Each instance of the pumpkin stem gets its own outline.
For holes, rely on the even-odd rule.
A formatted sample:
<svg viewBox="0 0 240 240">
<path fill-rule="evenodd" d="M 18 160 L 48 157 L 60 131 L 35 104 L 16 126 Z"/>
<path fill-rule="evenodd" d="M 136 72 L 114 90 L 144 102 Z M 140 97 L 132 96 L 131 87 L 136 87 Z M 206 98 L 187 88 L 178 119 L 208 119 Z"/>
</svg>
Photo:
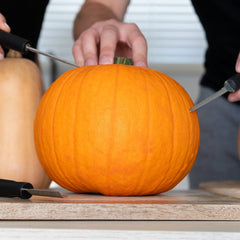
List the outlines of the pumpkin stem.
<svg viewBox="0 0 240 240">
<path fill-rule="evenodd" d="M 133 63 L 132 59 L 128 58 L 120 57 L 114 57 L 114 64 L 122 64 L 129 65 L 133 65 Z"/>
<path fill-rule="evenodd" d="M 11 49 L 10 48 L 7 54 L 7 58 L 21 58 L 22 56 L 23 55 L 19 52 L 15 50 Z"/>
</svg>

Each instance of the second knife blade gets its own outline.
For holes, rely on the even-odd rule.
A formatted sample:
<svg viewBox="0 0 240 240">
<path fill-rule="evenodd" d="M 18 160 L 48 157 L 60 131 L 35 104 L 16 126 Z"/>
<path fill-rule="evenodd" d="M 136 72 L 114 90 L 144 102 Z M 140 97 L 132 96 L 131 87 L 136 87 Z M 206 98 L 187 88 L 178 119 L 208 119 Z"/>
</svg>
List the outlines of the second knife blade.
<svg viewBox="0 0 240 240">
<path fill-rule="evenodd" d="M 190 112 L 192 112 L 195 110 L 196 110 L 210 102 L 226 93 L 227 92 L 234 92 L 240 89 L 240 73 L 237 73 L 228 79 L 224 82 L 224 86 L 218 91 L 205 99 L 197 104 L 192 108 L 191 107 Z"/>
<path fill-rule="evenodd" d="M 60 193 L 60 192 L 52 190 L 38 189 L 30 189 L 22 188 L 22 191 L 26 191 L 32 195 L 43 196 L 48 197 L 52 197 L 63 198 L 63 197 Z"/>
</svg>

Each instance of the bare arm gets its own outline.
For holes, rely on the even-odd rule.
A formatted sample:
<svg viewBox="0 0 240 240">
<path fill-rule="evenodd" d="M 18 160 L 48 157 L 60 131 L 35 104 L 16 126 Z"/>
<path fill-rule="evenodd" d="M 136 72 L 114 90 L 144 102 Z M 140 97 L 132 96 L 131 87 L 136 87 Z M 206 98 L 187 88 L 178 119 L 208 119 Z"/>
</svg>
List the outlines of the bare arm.
<svg viewBox="0 0 240 240">
<path fill-rule="evenodd" d="M 122 21 L 128 5 L 130 1 L 128 0 L 122 0 L 118 1 L 114 0 L 86 0 L 81 9 L 76 16 L 74 23 L 74 39 L 76 40 L 82 32 L 88 28 L 93 24 L 96 22 L 111 19 L 115 19 L 121 21 Z"/>
<path fill-rule="evenodd" d="M 113 0 L 86 0 L 76 17 L 74 24 L 74 35 L 75 43 L 73 47 L 73 54 L 76 62 L 79 66 L 101 64 L 112 64 L 114 56 L 128 57 L 133 58 L 134 65 L 141 66 L 147 66 L 147 44 L 143 35 L 136 24 L 122 22 L 130 0 L 123 0 L 119 1 Z"/>
</svg>

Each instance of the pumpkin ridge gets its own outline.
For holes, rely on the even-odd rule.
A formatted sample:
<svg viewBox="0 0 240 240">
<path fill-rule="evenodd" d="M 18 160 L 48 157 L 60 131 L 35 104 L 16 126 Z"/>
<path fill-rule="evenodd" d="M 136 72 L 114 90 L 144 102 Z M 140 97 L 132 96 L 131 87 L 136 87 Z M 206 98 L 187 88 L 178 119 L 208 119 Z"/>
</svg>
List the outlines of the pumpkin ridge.
<svg viewBox="0 0 240 240">
<path fill-rule="evenodd" d="M 144 167 L 142 168 L 142 172 L 140 175 L 140 179 L 138 183 L 133 191 L 137 193 L 136 194 L 141 192 L 142 185 L 144 184 L 146 177 L 147 179 L 148 174 L 144 174 L 149 170 L 149 160 L 148 162 L 149 155 L 149 151 L 146 151 L 146 154 L 144 163 Z M 146 91 L 146 98 L 147 104 L 146 115 L 150 116 L 149 96 L 148 87 L 149 89 L 148 82 L 148 78 L 146 77 L 145 76 L 144 80 Z M 148 116 L 146 125 L 147 127 L 147 132 L 145 141 L 146 141 L 147 146 L 148 150 L 149 148 L 150 126 L 149 118 Z M 141 74 L 146 76 L 146 72 L 145 71 L 141 71 Z M 142 177 L 145 176 L 145 178 Z M 136 190 L 137 189 L 139 190 Z"/>
<path fill-rule="evenodd" d="M 181 175 L 183 175 L 182 172 L 178 171 L 177 172 L 175 175 L 173 175 L 171 183 L 169 186 L 169 190 L 170 189 L 176 186 L 175 179 L 178 179 L 179 177 L 179 173 L 181 173 Z M 173 81 L 169 81 L 172 86 L 171 88 L 174 89 L 180 87 L 183 89 L 183 87 L 178 84 L 179 83 L 174 80 Z M 186 102 L 183 99 L 183 97 L 182 92 L 178 91 L 178 97 L 179 95 L 181 99 L 185 106 L 186 106 Z M 183 159 L 186 159 L 187 154 L 188 156 L 188 151 L 185 152 L 185 158 Z M 180 181 L 178 181 L 177 185 L 185 176 L 185 173 L 184 176 L 182 176 Z M 184 162 L 183 160 L 180 164 L 179 162 L 177 163 L 182 165 L 181 166 L 185 163 Z M 183 168 L 178 166 L 178 168 L 182 169 Z M 189 137 L 189 130 L 187 133 Z M 189 138 L 188 136 L 188 140 L 189 142 Z M 176 138 L 172 138 L 175 139 L 176 141 Z M 176 86 L 175 88 L 173 87 Z M 174 136 L 174 131 L 173 134 Z M 174 140 L 173 142 L 175 142 Z"/>
<path fill-rule="evenodd" d="M 59 167 L 58 163 L 59 161 L 57 159 L 59 159 L 58 154 L 57 156 L 56 145 L 54 141 L 53 144 L 53 151 L 56 158 L 57 161 L 55 162 L 53 159 L 54 166 L 58 168 L 57 172 L 61 173 L 56 176 L 57 178 L 62 176 L 67 180 L 68 184 L 70 184 L 73 189 L 74 189 L 74 185 L 68 178 L 64 173 L 64 171 Z M 75 72 L 76 71 L 72 71 L 71 73 L 62 84 L 61 88 L 56 99 L 55 104 L 53 110 L 54 113 L 56 112 L 56 107 L 58 104 L 58 102 L 62 93 L 64 90 L 65 85 L 70 81 L 73 74 L 74 76 Z M 56 114 L 53 115 L 52 122 L 52 126 L 51 130 L 52 132 L 52 136 L 54 136 L 54 120 L 56 116 Z M 57 184 L 58 183 L 58 179 L 53 179 L 56 180 Z M 54 139 L 53 137 L 52 139 Z M 61 180 L 60 182 L 62 182 Z"/>
<path fill-rule="evenodd" d="M 168 98 L 168 102 L 170 103 L 171 102 L 171 98 L 169 94 L 168 88 L 165 82 L 165 81 L 169 81 L 170 82 L 171 80 L 166 78 L 166 75 L 163 73 L 159 73 L 155 71 L 154 72 L 157 78 L 160 74 L 162 77 L 162 81 L 161 81 L 163 86 L 164 86 L 166 94 Z M 172 139 L 174 139 L 174 135 L 175 125 L 173 109 L 172 108 L 172 104 L 169 104 L 169 108 L 171 115 L 172 122 L 171 120 L 172 125 L 172 129 L 171 135 L 172 133 Z M 169 158 L 170 165 L 169 163 L 168 166 L 165 171 L 168 172 L 169 172 L 170 166 L 172 166 L 173 159 L 174 155 L 173 154 L 175 146 L 174 141 L 172 141 L 171 146 L 171 156 Z M 165 178 L 164 180 L 166 180 Z M 165 183 L 164 185 L 166 185 Z"/>
<path fill-rule="evenodd" d="M 45 108 L 43 108 L 40 106 L 45 104 L 48 106 L 51 101 L 51 94 L 44 94 L 39 104 L 38 110 L 36 116 L 39 118 L 35 118 L 35 123 L 36 125 L 38 121 L 41 121 L 38 119 L 44 118 L 41 116 L 44 116 L 47 109 Z M 51 176 L 54 176 L 53 172 L 55 171 L 53 170 L 52 169 L 52 162 L 50 161 L 46 161 L 43 167 L 47 172 L 49 177 L 52 178 Z M 35 142 L 39 142 L 39 145 L 43 145 L 42 143 L 44 142 L 43 138 L 36 138 L 36 137 L 38 134 L 35 134 Z M 42 123 L 39 128 L 35 128 L 35 133 L 38 132 L 39 132 L 39 136 L 41 136 L 41 134 L 40 127 L 44 128 L 43 127 Z M 54 82 L 46 91 L 47 92 L 49 92 L 49 90 L 54 84 L 56 87 L 57 83 L 59 86 L 58 82 Z M 39 110 L 41 110 L 40 112 L 39 114 Z M 42 157 L 45 158 L 45 156 Z"/>
<path fill-rule="evenodd" d="M 190 121 L 188 121 L 190 125 L 191 123 L 191 128 L 189 128 L 188 135 L 190 136 L 190 132 L 194 127 L 191 120 L 191 117 L 195 117 L 191 115 L 193 114 L 196 115 L 197 115 L 197 111 L 193 112 L 195 113 L 190 113 L 190 108 L 194 105 L 192 102 L 192 106 L 188 106 L 189 108 L 189 114 L 187 115 L 189 120 Z M 197 139 L 198 138 L 194 138 L 195 141 L 191 143 L 190 141 L 190 137 L 189 138 L 189 146 L 190 144 L 192 145 L 196 145 Z M 187 171 L 188 173 L 191 169 L 194 163 L 194 161 L 193 160 L 191 166 Z M 185 103 L 186 106 L 186 98 L 183 98 L 183 100 Z M 199 136 L 199 131 L 197 129 L 194 131 L 198 133 Z M 191 151 L 190 147 L 188 150 L 189 151 Z M 195 155 L 197 154 L 196 152 Z M 197 147 L 196 149 L 198 149 Z"/>
<path fill-rule="evenodd" d="M 112 153 L 114 145 L 114 139 L 113 135 L 115 131 L 114 131 L 114 127 L 116 120 L 115 122 L 116 117 L 116 113 L 117 97 L 118 80 L 119 76 L 119 69 L 121 65 L 117 64 L 115 65 L 117 70 L 116 72 L 115 83 L 114 95 L 113 100 L 113 104 L 111 116 L 111 123 L 110 140 L 109 149 L 107 155 L 107 159 L 111 161 L 109 161 L 110 164 L 108 165 L 108 176 L 106 179 L 106 180 L 108 183 L 108 190 L 107 190 L 110 194 L 112 191 L 111 180 L 112 180 L 110 175 L 109 173 L 111 172 L 110 168 L 111 169 L 113 163 L 113 159 Z"/>
<path fill-rule="evenodd" d="M 34 133 L 34 137 L 35 145 L 42 146 L 43 146 L 42 139 L 36 136 L 40 135 L 42 124 L 39 128 L 35 129 Z M 37 116 L 39 117 L 34 119 L 34 124 L 38 124 L 36 123 L 40 120 L 37 118 L 41 118 L 42 115 L 44 115 L 44 109 L 46 112 L 46 109 L 42 108 L 40 108 L 40 106 L 42 103 L 42 98 L 41 100 L 37 111 Z M 48 172 L 48 177 L 50 177 L 49 175 L 52 175 L 51 171 L 50 168 L 51 170 L 50 164 L 48 161 L 43 167 L 43 169 L 47 172 Z M 45 100 L 43 101 L 48 102 L 50 98 L 48 97 L 50 96 L 43 96 Z M 38 148 L 35 149 L 38 151 Z M 39 161 L 41 158 L 40 159 L 38 155 Z M 49 98 L 46 98 L 47 97 Z M 41 161 L 40 162 L 41 164 Z"/>
<path fill-rule="evenodd" d="M 173 183 L 175 180 L 176 179 L 180 179 L 180 181 L 179 182 L 183 180 L 183 179 L 186 175 L 181 173 L 181 179 L 180 176 L 179 177 L 180 173 L 180 172 L 178 171 L 173 178 Z M 179 92 L 181 93 L 177 96 L 180 96 L 181 100 L 186 107 L 187 109 L 187 105 L 188 105 L 183 96 L 183 92 Z M 181 164 L 180 169 L 184 169 L 185 170 L 184 172 L 186 171 L 186 167 L 184 167 L 185 163 L 185 161 L 183 161 L 178 164 Z M 188 144 L 186 145 L 189 145 L 190 139 L 190 133 L 191 132 L 187 131 L 187 132 L 188 137 L 184 140 L 187 140 Z M 190 149 L 189 147 L 185 153 L 184 158 L 185 159 L 187 158 L 185 157 L 189 155 L 189 153 Z M 188 124 L 192 122 L 190 121 L 189 120 L 190 110 L 188 115 L 187 113 L 188 117 L 187 115 Z M 173 186 L 172 186 L 173 188 L 176 184 Z M 174 85 L 176 85 L 175 83 Z"/>
<path fill-rule="evenodd" d="M 73 157 L 75 160 L 75 166 L 78 166 L 75 168 L 75 172 L 76 172 L 74 176 L 81 179 L 81 183 L 80 183 L 86 190 L 83 192 L 91 192 L 93 191 L 92 187 L 89 187 L 89 183 L 88 184 L 84 183 L 85 179 L 78 174 L 78 173 L 82 173 L 81 172 L 78 167 L 81 163 L 82 162 L 77 162 L 76 157 L 74 156 L 78 155 L 76 153 L 76 136 L 77 132 L 75 131 L 73 131 L 73 142 L 74 146 L 73 147 Z M 87 75 L 92 71 L 94 71 L 94 69 L 92 68 L 88 68 L 88 71 L 83 74 L 85 75 L 82 75 L 82 73 L 78 74 L 82 76 L 78 78 L 81 79 L 81 83 L 79 84 L 77 96 L 76 101 L 78 102 L 75 104 L 75 108 L 74 113 L 75 111 L 74 125 L 76 126 L 78 122 L 77 120 L 78 116 L 77 111 L 79 104 L 79 96 L 80 96 L 83 83 L 84 80 Z M 95 183 L 94 189 L 96 189 L 96 185 Z M 89 178 L 89 174 L 88 177 L 86 178 Z M 91 185 L 92 183 L 92 182 L 90 183 Z M 87 162 L 86 160 L 85 163 Z M 77 181 L 79 180 L 78 178 Z M 88 172 L 87 170 L 86 172 Z"/>
<path fill-rule="evenodd" d="M 190 147 L 185 152 L 184 157 L 184 161 L 178 161 L 178 169 L 181 169 L 181 171 L 177 171 L 175 175 L 173 175 L 172 182 L 171 186 L 169 187 L 170 189 L 174 187 L 183 180 L 184 177 L 186 177 L 186 173 L 189 172 L 185 170 L 189 168 L 184 167 L 185 163 L 186 156 L 189 156 Z M 182 104 L 183 105 L 187 107 L 188 104 L 187 103 L 186 98 L 190 98 L 186 95 L 186 90 L 176 81 L 175 80 L 171 82 L 173 90 L 174 89 L 180 88 L 184 91 L 178 91 L 178 96 L 181 98 Z M 187 134 L 186 138 L 185 136 L 186 145 L 188 145 L 188 146 L 190 145 L 186 142 L 190 143 L 190 132 L 188 129 Z M 190 109 L 189 107 L 189 112 L 186 114 L 183 115 L 186 116 L 186 121 L 188 124 L 191 123 L 189 116 L 190 116 Z M 178 179 L 177 183 L 173 183 L 177 180 L 175 179 Z M 184 170 L 184 175 L 183 172 L 183 168 Z M 184 96 L 185 94 L 185 98 Z M 192 163 L 193 165 L 193 162 Z"/>
<path fill-rule="evenodd" d="M 187 110 L 188 108 L 189 110 L 190 111 L 186 114 L 185 115 L 187 119 L 188 125 L 188 127 L 190 123 L 191 125 L 192 126 L 188 128 L 187 135 L 187 145 L 190 146 L 194 145 L 195 147 L 196 143 L 194 142 L 190 143 L 190 134 L 191 130 L 193 127 L 191 119 L 193 117 L 190 112 L 191 105 L 190 107 L 189 105 L 189 101 L 187 101 L 188 99 L 192 101 L 192 100 L 185 90 L 184 88 L 184 91 L 185 92 L 180 92 L 179 96 L 181 97 L 183 105 L 185 105 Z M 182 180 L 187 174 L 191 169 L 194 163 L 194 161 L 191 162 L 191 166 L 188 164 L 186 167 L 186 161 L 183 161 L 178 164 L 181 164 L 180 169 L 186 173 L 184 175 L 183 173 L 181 179 L 180 178 L 180 174 L 178 171 L 177 173 L 173 179 L 180 179 L 178 182 L 182 181 Z M 185 155 L 184 159 L 186 159 L 186 156 L 189 156 L 192 150 L 190 149 L 192 148 L 188 148 L 186 152 L 185 151 Z M 173 82 L 178 85 L 179 85 L 179 87 L 183 88 L 181 85 L 177 84 L 177 82 Z M 197 114 L 196 110 L 193 114 Z M 195 141 L 198 138 L 194 138 Z M 193 154 L 192 152 L 191 156 Z"/>
<path fill-rule="evenodd" d="M 168 99 L 169 105 L 169 107 L 171 114 L 171 118 L 172 126 L 171 131 L 172 137 L 170 138 L 174 140 L 171 143 L 171 157 L 169 157 L 169 162 L 168 166 L 165 171 L 168 172 L 170 172 L 172 164 L 174 156 L 174 150 L 176 146 L 175 143 L 176 140 L 175 135 L 175 120 L 173 108 L 172 103 L 172 98 L 170 97 L 169 90 L 170 87 L 167 84 L 171 84 L 174 80 L 168 76 L 164 73 L 161 73 L 155 72 L 156 75 L 161 75 L 162 77 L 162 83 L 164 87 L 167 94 Z M 168 182 L 167 187 L 162 188 L 161 191 L 165 191 L 171 189 L 170 187 L 169 187 L 172 183 L 169 182 L 169 178 L 167 179 L 163 179 Z M 166 186 L 166 182 L 165 181 L 164 186 Z M 166 84 L 165 81 L 169 82 Z M 171 88 L 170 91 L 172 90 Z M 172 180 L 170 181 L 172 182 Z"/>
<path fill-rule="evenodd" d="M 191 128 L 192 130 L 192 125 L 190 120 L 191 116 L 190 110 L 189 109 L 189 114 L 187 115 L 188 119 L 188 123 L 191 124 Z M 190 138 L 190 129 L 188 132 L 188 141 L 189 145 L 191 145 Z M 189 165 L 186 171 L 187 172 L 189 172 L 191 169 L 194 163 L 193 161 L 190 167 Z M 192 149 L 188 148 L 188 152 L 187 150 L 186 155 L 190 155 L 188 154 L 192 151 L 190 150 Z M 182 97 L 183 99 L 183 101 L 185 104 L 187 108 L 186 100 Z M 182 163 L 182 165 L 185 165 L 186 164 L 184 160 Z M 196 111 L 194 114 L 197 113 Z"/>
</svg>

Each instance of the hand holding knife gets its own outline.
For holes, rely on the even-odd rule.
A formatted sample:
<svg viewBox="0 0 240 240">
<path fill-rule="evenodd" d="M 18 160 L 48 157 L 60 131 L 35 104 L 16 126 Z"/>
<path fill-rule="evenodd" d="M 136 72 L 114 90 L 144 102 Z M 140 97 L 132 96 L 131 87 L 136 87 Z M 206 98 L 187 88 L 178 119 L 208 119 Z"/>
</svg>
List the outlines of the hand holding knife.
<svg viewBox="0 0 240 240">
<path fill-rule="evenodd" d="M 4 31 L 2 30 L 0 30 L 0 45 L 8 49 L 12 49 L 21 52 L 21 53 L 32 52 L 46 56 L 50 58 L 75 67 L 79 67 L 79 66 L 73 63 L 71 63 L 65 60 L 61 59 L 57 57 L 41 51 L 32 47 L 30 41 L 21 37 L 15 35 Z"/>
<path fill-rule="evenodd" d="M 240 89 L 240 73 L 237 73 L 225 81 L 224 86 L 218 91 L 212 95 L 202 101 L 194 106 L 194 107 L 190 109 L 190 113 L 191 112 L 198 109 L 208 103 L 221 96 L 227 92 L 235 92 Z"/>
</svg>

